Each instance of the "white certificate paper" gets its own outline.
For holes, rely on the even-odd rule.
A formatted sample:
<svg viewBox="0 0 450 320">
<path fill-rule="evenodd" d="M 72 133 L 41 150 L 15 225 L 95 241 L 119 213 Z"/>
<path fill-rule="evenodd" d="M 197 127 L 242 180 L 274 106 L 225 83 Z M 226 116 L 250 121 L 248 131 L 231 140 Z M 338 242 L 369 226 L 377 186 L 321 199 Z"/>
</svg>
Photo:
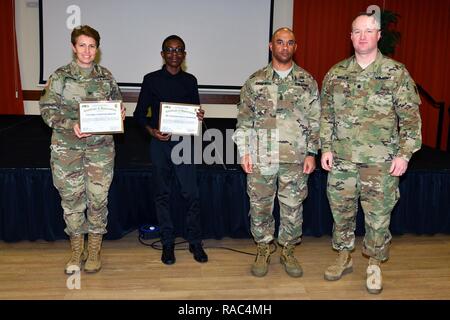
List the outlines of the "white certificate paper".
<svg viewBox="0 0 450 320">
<path fill-rule="evenodd" d="M 88 102 L 86 101 L 79 104 L 79 113 L 80 129 L 81 133 L 102 134 L 123 133 L 123 122 L 121 112 L 121 101 L 96 101 Z"/>
<path fill-rule="evenodd" d="M 199 135 L 200 129 L 200 123 L 197 117 L 197 113 L 200 109 L 200 105 L 182 104 L 177 103 L 173 103 L 161 102 L 160 107 L 159 129 L 162 133 L 166 133 L 180 135 Z"/>
</svg>

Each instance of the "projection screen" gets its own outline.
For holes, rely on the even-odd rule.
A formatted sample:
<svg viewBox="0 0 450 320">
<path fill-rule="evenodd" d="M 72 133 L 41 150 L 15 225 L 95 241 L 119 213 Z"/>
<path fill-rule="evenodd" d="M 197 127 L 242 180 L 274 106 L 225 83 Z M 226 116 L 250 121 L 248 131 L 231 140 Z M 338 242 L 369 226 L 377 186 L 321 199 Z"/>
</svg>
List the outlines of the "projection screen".
<svg viewBox="0 0 450 320">
<path fill-rule="evenodd" d="M 200 88 L 207 89 L 238 89 L 253 72 L 267 64 L 269 60 L 268 43 L 272 32 L 273 0 L 166 0 L 162 1 L 150 0 L 40 0 L 40 42 L 41 48 L 40 83 L 44 84 L 51 73 L 59 67 L 70 62 L 72 58 L 70 35 L 73 28 L 81 24 L 87 24 L 98 30 L 101 36 L 100 53 L 97 59 L 99 63 L 109 69 L 122 87 L 139 87 L 144 75 L 161 67 L 163 62 L 160 54 L 163 38 L 175 33 L 184 39 L 187 53 L 184 69 L 197 77 Z"/>
</svg>

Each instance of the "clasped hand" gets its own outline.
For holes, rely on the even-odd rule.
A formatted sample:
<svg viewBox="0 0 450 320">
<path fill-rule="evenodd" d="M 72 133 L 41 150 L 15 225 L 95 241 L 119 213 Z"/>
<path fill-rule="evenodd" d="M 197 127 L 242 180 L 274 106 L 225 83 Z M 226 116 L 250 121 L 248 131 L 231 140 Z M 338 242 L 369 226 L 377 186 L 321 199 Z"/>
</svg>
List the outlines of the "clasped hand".
<svg viewBox="0 0 450 320">
<path fill-rule="evenodd" d="M 91 136 L 92 136 L 92 134 L 86 133 L 81 133 L 79 123 L 76 123 L 73 128 L 75 134 L 79 139 L 84 138 Z M 125 120 L 126 114 L 126 109 L 123 103 L 121 103 L 121 114 L 122 120 Z"/>
<path fill-rule="evenodd" d="M 153 137 L 161 141 L 166 141 L 170 140 L 171 136 L 171 134 L 167 133 L 163 133 L 157 129 L 147 126 L 146 129 L 152 137 Z M 196 115 L 197 115 L 198 120 L 201 122 L 203 121 L 205 112 L 204 110 L 200 108 Z"/>
</svg>

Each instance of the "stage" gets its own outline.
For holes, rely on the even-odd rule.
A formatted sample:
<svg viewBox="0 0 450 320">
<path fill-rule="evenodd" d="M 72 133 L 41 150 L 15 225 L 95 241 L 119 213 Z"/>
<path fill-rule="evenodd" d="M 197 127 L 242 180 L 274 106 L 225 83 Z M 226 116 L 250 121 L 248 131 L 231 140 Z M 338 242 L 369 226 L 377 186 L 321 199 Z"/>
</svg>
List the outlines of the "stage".
<svg viewBox="0 0 450 320">
<path fill-rule="evenodd" d="M 66 238 L 59 195 L 53 185 L 49 166 L 51 130 L 45 125 L 40 116 L 5 116 L 0 116 L 0 239 L 9 242 L 40 239 L 50 241 Z M 401 198 L 392 215 L 391 232 L 397 235 L 406 233 L 431 235 L 441 233 L 450 234 L 450 154 L 424 146 L 411 160 L 409 170 L 400 181 Z M 115 135 L 116 147 L 116 157 L 114 177 L 110 191 L 107 239 L 118 239 L 145 224 L 156 224 L 156 216 L 152 198 L 152 172 L 148 149 L 149 137 L 138 128 L 131 117 L 125 120 L 125 134 Z M 224 237 L 241 238 L 250 238 L 248 213 L 249 205 L 246 193 L 246 177 L 238 164 L 216 165 L 198 165 L 198 181 L 200 189 L 203 235 L 204 239 L 220 239 Z M 326 183 L 327 173 L 321 169 L 317 169 L 309 178 L 309 195 L 304 204 L 304 215 L 303 234 L 309 236 L 331 235 L 332 219 L 326 195 Z M 177 236 L 184 235 L 183 202 L 179 193 L 173 192 L 172 197 L 173 214 L 177 227 Z M 234 127 L 236 119 L 206 119 L 206 128 L 216 128 L 223 132 Z M 362 235 L 364 231 L 363 214 L 359 211 L 357 219 L 357 235 Z M 278 206 L 275 206 L 275 216 L 278 222 Z M 226 150 L 222 150 L 224 159 Z"/>
</svg>

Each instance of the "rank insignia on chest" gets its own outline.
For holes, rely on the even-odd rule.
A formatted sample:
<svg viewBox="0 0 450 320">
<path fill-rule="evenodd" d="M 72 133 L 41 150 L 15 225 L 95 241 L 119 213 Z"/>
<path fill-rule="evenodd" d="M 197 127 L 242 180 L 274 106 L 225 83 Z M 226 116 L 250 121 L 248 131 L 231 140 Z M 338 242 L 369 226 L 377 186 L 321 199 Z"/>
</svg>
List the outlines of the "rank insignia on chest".
<svg viewBox="0 0 450 320">
<path fill-rule="evenodd" d="M 257 85 L 272 85 L 272 82 L 270 81 L 258 81 L 254 84 Z"/>
</svg>

